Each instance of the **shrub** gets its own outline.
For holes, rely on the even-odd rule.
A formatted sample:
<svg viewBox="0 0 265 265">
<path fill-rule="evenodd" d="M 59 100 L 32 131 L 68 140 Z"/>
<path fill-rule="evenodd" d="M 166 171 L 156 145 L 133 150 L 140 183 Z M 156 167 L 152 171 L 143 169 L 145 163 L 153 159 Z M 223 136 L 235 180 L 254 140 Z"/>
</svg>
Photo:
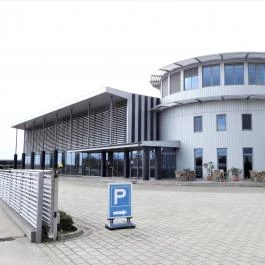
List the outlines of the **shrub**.
<svg viewBox="0 0 265 265">
<path fill-rule="evenodd" d="M 62 231 L 60 230 L 67 231 L 72 231 L 73 229 L 73 220 L 71 216 L 65 212 L 63 211 L 58 211 L 58 212 L 60 216 L 60 224 L 58 224 L 58 231 Z"/>
</svg>

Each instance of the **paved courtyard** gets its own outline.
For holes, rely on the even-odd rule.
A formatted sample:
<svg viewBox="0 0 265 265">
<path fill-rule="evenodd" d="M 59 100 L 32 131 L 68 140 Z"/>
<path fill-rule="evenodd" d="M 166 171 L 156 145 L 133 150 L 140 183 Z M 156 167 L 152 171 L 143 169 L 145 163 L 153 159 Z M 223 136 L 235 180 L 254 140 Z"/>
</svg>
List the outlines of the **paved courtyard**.
<svg viewBox="0 0 265 265">
<path fill-rule="evenodd" d="M 166 264 L 212 264 L 265 264 L 265 187 L 207 187 L 199 186 L 191 187 L 145 184 L 133 184 L 133 212 L 136 229 L 130 229 L 111 231 L 107 230 L 104 226 L 107 221 L 107 181 L 91 178 L 71 178 L 61 177 L 59 187 L 59 208 L 68 212 L 75 218 L 75 222 L 84 228 L 85 234 L 79 238 L 62 242 L 34 245 L 55 264 Z"/>
</svg>

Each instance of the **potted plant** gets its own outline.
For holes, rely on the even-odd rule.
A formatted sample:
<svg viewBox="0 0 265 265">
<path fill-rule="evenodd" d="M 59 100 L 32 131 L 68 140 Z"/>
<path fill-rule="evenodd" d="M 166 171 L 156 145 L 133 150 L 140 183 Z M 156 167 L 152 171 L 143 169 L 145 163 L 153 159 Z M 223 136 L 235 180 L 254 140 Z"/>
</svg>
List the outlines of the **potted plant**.
<svg viewBox="0 0 265 265">
<path fill-rule="evenodd" d="M 234 181 L 238 181 L 239 179 L 240 173 L 241 175 L 242 170 L 238 168 L 232 167 L 229 171 L 231 172 L 232 176 L 232 180 Z"/>
<path fill-rule="evenodd" d="M 204 168 L 206 168 L 208 176 L 207 174 L 207 180 L 212 180 L 213 178 L 213 172 L 214 166 L 213 162 L 209 161 L 211 162 L 205 163 L 203 164 Z"/>
</svg>

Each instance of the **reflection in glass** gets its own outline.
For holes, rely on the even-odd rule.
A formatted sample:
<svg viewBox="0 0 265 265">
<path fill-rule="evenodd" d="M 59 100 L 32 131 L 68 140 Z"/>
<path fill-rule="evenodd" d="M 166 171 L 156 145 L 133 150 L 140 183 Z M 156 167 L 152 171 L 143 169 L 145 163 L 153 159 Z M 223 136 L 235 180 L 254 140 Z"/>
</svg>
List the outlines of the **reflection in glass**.
<svg viewBox="0 0 265 265">
<path fill-rule="evenodd" d="M 218 65 L 215 65 L 211 66 L 207 66 L 203 67 L 202 85 L 203 87 L 212 86 L 219 86 L 220 84 L 220 66 Z"/>
<path fill-rule="evenodd" d="M 253 85 L 264 85 L 265 83 L 265 64 L 258 64 L 250 63 L 248 64 L 249 76 L 249 84 Z"/>
<path fill-rule="evenodd" d="M 217 148 L 217 157 L 218 169 L 220 169 L 224 170 L 225 173 L 227 170 L 227 148 Z"/>
<path fill-rule="evenodd" d="M 220 114 L 222 115 L 218 115 L 216 116 L 217 124 L 217 131 L 226 131 L 226 115 L 224 114 Z"/>
<path fill-rule="evenodd" d="M 243 64 L 226 64 L 225 67 L 225 85 L 239 85 L 244 84 L 244 68 Z"/>
</svg>

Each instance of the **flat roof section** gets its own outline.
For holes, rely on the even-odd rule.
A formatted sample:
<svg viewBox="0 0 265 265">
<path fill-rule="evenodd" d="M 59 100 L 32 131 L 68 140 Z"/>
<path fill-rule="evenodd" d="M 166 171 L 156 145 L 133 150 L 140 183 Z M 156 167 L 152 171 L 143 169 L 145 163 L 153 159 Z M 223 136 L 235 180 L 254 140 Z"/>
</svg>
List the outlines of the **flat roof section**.
<svg viewBox="0 0 265 265">
<path fill-rule="evenodd" d="M 90 103 L 90 108 L 93 109 L 109 103 L 111 95 L 112 97 L 113 103 L 122 99 L 129 99 L 132 94 L 128 92 L 123 91 L 108 87 L 103 88 L 98 90 L 92 93 L 69 104 L 55 109 L 43 114 L 39 116 L 33 117 L 27 120 L 12 126 L 12 128 L 20 129 L 24 130 L 31 127 L 41 125 L 43 124 L 43 120 L 45 119 L 45 124 L 55 120 L 56 118 L 60 119 L 69 116 L 71 110 L 73 115 L 79 113 L 84 112 L 88 110 L 88 106 Z"/>
</svg>

